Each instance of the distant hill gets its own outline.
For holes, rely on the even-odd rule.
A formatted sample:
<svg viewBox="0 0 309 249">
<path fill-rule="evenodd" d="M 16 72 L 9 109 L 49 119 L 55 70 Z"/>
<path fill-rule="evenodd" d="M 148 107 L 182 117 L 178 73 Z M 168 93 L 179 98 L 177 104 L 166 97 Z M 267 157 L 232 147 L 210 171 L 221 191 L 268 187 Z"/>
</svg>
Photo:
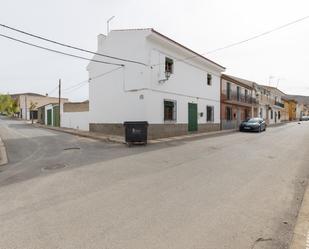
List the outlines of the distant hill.
<svg viewBox="0 0 309 249">
<path fill-rule="evenodd" d="M 302 103 L 307 104 L 309 105 L 309 96 L 295 95 L 288 95 L 286 96 L 290 99 L 293 99 L 297 101 L 298 103 Z"/>
</svg>

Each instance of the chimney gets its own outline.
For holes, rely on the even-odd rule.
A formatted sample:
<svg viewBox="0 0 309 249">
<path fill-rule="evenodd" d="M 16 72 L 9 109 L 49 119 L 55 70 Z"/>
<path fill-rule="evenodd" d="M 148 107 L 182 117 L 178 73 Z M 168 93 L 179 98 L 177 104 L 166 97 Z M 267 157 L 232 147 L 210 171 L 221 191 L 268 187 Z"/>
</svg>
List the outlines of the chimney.
<svg viewBox="0 0 309 249">
<path fill-rule="evenodd" d="M 107 36 L 103 34 L 99 34 L 97 37 L 98 43 L 98 50 L 100 50 L 101 46 L 102 48 L 103 43 Z"/>
</svg>

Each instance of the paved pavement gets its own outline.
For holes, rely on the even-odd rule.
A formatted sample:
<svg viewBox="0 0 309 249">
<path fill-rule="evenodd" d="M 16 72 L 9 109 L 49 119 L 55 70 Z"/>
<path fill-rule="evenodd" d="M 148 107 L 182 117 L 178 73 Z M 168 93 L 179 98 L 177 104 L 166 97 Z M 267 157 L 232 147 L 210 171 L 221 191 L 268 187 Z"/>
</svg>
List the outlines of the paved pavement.
<svg viewBox="0 0 309 249">
<path fill-rule="evenodd" d="M 0 248 L 60 248 L 153 249 L 161 248 L 190 249 L 219 249 L 223 248 L 244 249 L 288 248 L 309 172 L 309 122 L 300 124 L 294 123 L 274 128 L 270 128 L 264 133 L 234 133 L 226 136 L 198 139 L 194 141 L 179 141 L 128 148 L 120 144 L 105 143 L 49 130 L 37 129 L 16 121 L 0 121 L 0 133 L 6 145 L 10 163 L 0 168 L 0 221 Z"/>
<path fill-rule="evenodd" d="M 44 128 L 52 130 L 59 131 L 70 134 L 93 139 L 98 140 L 105 142 L 113 142 L 117 143 L 126 144 L 124 136 L 109 135 L 96 132 L 83 131 L 81 130 L 73 129 L 69 128 L 48 126 L 39 124 L 34 124 L 34 126 L 40 128 Z M 172 137 L 162 138 L 151 140 L 148 139 L 148 144 L 162 143 L 171 142 L 169 141 L 188 140 L 192 140 L 204 138 L 209 137 L 225 135 L 229 133 L 236 132 L 236 130 L 222 130 L 218 131 L 200 133 L 190 134 Z"/>
</svg>

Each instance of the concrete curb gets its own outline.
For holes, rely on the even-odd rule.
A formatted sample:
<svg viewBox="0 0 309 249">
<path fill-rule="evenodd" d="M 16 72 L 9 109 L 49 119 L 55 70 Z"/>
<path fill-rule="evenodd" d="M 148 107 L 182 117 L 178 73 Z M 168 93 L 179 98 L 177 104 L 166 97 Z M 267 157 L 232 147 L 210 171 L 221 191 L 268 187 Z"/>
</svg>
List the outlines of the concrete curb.
<svg viewBox="0 0 309 249">
<path fill-rule="evenodd" d="M 65 128 L 54 127 L 37 124 L 34 124 L 32 125 L 38 128 L 41 128 L 62 132 L 73 135 L 98 140 L 105 142 L 111 142 L 123 144 L 125 143 L 123 139 L 122 138 L 110 137 L 105 135 L 93 134 L 92 134 L 88 132 L 79 131 L 71 129 Z"/>
<path fill-rule="evenodd" d="M 109 142 L 122 144 L 126 144 L 124 138 L 119 136 L 112 136 L 101 134 L 74 130 L 72 129 L 55 127 L 47 126 L 39 124 L 32 124 L 36 127 L 39 128 L 43 128 L 66 133 L 77 136 L 89 138 L 105 142 Z M 210 137 L 215 137 L 229 134 L 237 132 L 236 130 L 225 130 L 223 131 L 218 131 L 202 133 L 191 134 L 180 136 L 163 138 L 159 139 L 152 140 L 148 140 L 148 144 L 154 144 L 179 141 L 188 141 L 196 139 L 200 139 Z"/>
<path fill-rule="evenodd" d="M 6 149 L 3 142 L 1 138 L 0 139 L 0 166 L 2 166 L 8 163 L 7 152 L 6 154 Z"/>
<path fill-rule="evenodd" d="M 289 248 L 292 249 L 305 249 L 309 248 L 309 190 L 308 185 L 302 201 L 302 204 L 298 215 L 296 224 L 294 229 L 293 238 Z"/>
</svg>

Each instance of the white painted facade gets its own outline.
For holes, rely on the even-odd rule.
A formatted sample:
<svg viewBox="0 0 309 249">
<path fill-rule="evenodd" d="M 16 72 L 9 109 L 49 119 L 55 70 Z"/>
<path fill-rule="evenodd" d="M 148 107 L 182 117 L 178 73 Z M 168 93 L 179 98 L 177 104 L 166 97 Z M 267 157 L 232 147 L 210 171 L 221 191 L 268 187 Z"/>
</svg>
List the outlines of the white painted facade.
<svg viewBox="0 0 309 249">
<path fill-rule="evenodd" d="M 106 65 L 94 62 L 90 63 L 87 68 L 90 77 L 89 92 L 89 122 L 94 123 L 121 124 L 126 121 L 147 121 L 151 124 L 164 124 L 164 100 L 176 101 L 177 109 L 176 124 L 188 124 L 188 103 L 198 103 L 198 124 L 206 124 L 206 106 L 214 106 L 214 123 L 220 124 L 220 77 L 225 68 L 199 55 L 151 29 L 127 30 L 111 31 L 108 36 L 98 35 L 98 53 L 106 54 L 141 62 L 146 65 L 130 63 L 98 56 L 94 56 L 94 60 L 102 60 L 121 64 L 125 66 Z M 165 61 L 166 57 L 173 59 L 173 72 L 168 80 L 164 81 L 165 77 Z M 212 84 L 207 86 L 207 73 L 212 75 Z M 192 58 L 184 61 L 188 57 Z"/>
<path fill-rule="evenodd" d="M 70 128 L 80 130 L 89 131 L 89 112 L 62 112 L 61 119 L 61 127 L 68 128 Z"/>
<path fill-rule="evenodd" d="M 45 120 L 44 121 L 46 125 L 48 124 L 47 119 L 47 114 L 48 110 L 51 110 L 52 116 L 53 118 L 53 104 L 49 104 L 45 106 L 45 113 L 44 117 L 45 115 Z"/>
</svg>

